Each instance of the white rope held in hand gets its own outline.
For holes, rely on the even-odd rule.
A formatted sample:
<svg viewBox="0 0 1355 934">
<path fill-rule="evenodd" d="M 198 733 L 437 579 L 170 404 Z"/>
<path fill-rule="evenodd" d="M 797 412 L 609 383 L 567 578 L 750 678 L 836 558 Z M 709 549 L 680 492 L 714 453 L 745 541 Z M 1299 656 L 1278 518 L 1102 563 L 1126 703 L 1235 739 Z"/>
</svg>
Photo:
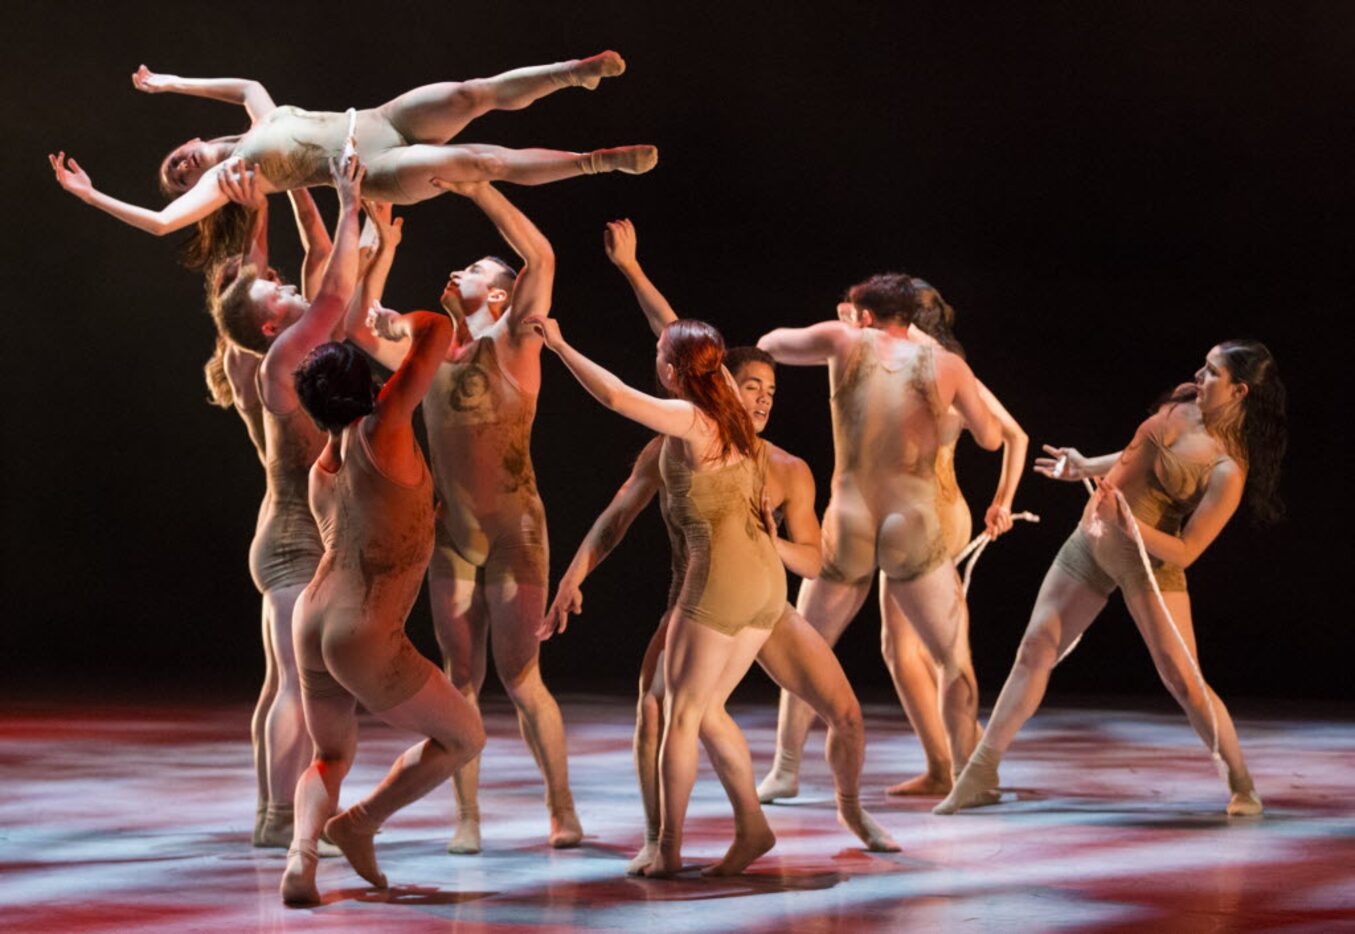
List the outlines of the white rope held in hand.
<svg viewBox="0 0 1355 934">
<path fill-rule="evenodd" d="M 1166 602 L 1152 567 L 1151 560 L 1136 520 L 1130 522 L 1131 537 L 1135 544 L 1140 561 L 1158 605 L 1165 616 L 1182 651 L 1189 662 L 1202 696 L 1209 710 L 1211 730 L 1211 754 L 1222 776 L 1227 779 L 1227 765 L 1223 762 L 1219 749 L 1219 732 L 1217 714 L 1201 669 L 1182 634 Z M 1099 516 L 1094 518 L 1088 529 L 1088 534 L 1096 538 L 1105 532 Z M 1117 489 L 1115 493 L 1118 505 L 1132 520 L 1133 514 L 1128 502 L 1121 491 Z M 1054 478 L 1061 477 L 1067 465 L 1067 455 L 1058 459 L 1053 471 Z M 1056 665 L 1069 655 L 1081 640 L 1081 634 L 1057 658 Z M 1083 483 L 1090 495 L 1095 495 L 1095 488 L 1088 478 L 1083 478 Z"/>
<path fill-rule="evenodd" d="M 983 552 L 994 539 L 985 530 L 968 543 L 955 558 L 953 563 L 958 568 L 968 560 L 962 576 L 962 593 L 967 597 L 974 568 Z M 1040 517 L 1028 511 L 1011 515 L 1013 521 L 1025 521 L 1036 523 L 1040 522 Z"/>
</svg>

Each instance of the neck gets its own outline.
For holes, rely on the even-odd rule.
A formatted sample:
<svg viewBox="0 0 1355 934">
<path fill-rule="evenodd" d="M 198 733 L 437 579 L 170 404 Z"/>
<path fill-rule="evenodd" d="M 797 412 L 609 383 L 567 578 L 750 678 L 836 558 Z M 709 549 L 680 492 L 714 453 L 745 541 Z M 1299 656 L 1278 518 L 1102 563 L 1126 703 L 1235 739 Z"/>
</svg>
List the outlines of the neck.
<svg viewBox="0 0 1355 934">
<path fill-rule="evenodd" d="M 909 339 L 909 329 L 907 325 L 903 325 L 892 320 L 881 324 L 877 328 L 894 338 L 905 339 Z"/>
<path fill-rule="evenodd" d="M 1232 448 L 1234 439 L 1241 438 L 1243 415 L 1243 408 L 1240 402 L 1231 402 L 1206 412 L 1201 412 L 1203 425 L 1209 434 L 1224 442 L 1226 446 Z"/>
</svg>

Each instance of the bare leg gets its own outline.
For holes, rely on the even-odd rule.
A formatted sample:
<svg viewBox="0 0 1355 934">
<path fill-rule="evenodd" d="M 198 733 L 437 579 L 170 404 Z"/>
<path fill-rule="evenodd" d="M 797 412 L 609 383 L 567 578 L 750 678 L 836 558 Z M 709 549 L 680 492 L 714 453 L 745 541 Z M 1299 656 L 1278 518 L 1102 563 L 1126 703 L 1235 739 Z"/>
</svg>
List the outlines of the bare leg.
<svg viewBox="0 0 1355 934">
<path fill-rule="evenodd" d="M 758 798 L 765 803 L 781 798 L 792 798 L 798 794 L 800 764 L 804 745 L 814 717 L 813 708 L 784 689 L 781 694 L 778 718 L 776 757 L 772 769 L 758 786 Z M 823 638 L 829 647 L 834 645 L 846 627 L 859 611 L 869 591 L 870 581 L 847 583 L 818 579 L 802 581 L 797 602 L 797 611 Z"/>
<path fill-rule="evenodd" d="M 269 800 L 268 763 L 265 726 L 267 715 L 276 695 L 278 682 L 277 663 L 271 640 L 271 625 L 269 620 L 267 602 L 261 604 L 262 635 L 265 663 L 265 677 L 251 720 L 251 738 L 256 775 L 256 813 L 252 839 L 253 846 L 263 846 L 262 834 Z"/>
<path fill-rule="evenodd" d="M 283 901 L 288 904 L 316 904 L 320 900 L 315 880 L 318 856 L 316 846 L 323 827 L 337 806 L 341 782 L 350 769 L 356 744 L 356 701 L 351 695 L 335 692 L 323 697 L 304 695 L 305 717 L 315 749 L 314 759 L 296 784 L 295 793 L 296 826 L 280 888 Z"/>
<path fill-rule="evenodd" d="M 700 726 L 700 739 L 732 805 L 735 827 L 734 840 L 723 858 L 717 863 L 702 870 L 702 875 L 725 876 L 741 874 L 747 866 L 774 846 L 775 836 L 767 822 L 756 793 L 751 757 L 743 734 L 724 708 L 726 697 L 708 707 Z"/>
<path fill-rule="evenodd" d="M 638 875 L 657 855 L 660 828 L 659 753 L 663 727 L 663 708 L 664 686 L 661 668 L 664 644 L 667 635 L 668 617 L 666 613 L 647 648 L 640 675 L 636 726 L 633 747 L 634 760 L 646 819 L 645 844 L 626 866 L 627 875 Z"/>
<path fill-rule="evenodd" d="M 569 785 L 564 725 L 558 705 L 541 678 L 539 667 L 539 641 L 535 633 L 547 605 L 547 592 L 545 587 L 508 580 L 485 585 L 491 632 L 491 644 L 497 673 L 517 711 L 521 732 L 546 781 L 546 802 L 550 817 L 549 841 L 554 848 L 577 847 L 583 836 Z"/>
<path fill-rule="evenodd" d="M 903 610 L 889 594 L 885 577 L 881 573 L 880 602 L 882 625 L 882 653 L 903 708 L 921 743 L 926 760 L 927 772 L 886 789 L 890 795 L 945 795 L 952 786 L 952 759 L 940 713 L 936 665 Z"/>
<path fill-rule="evenodd" d="M 983 739 L 964 768 L 947 798 L 932 810 L 938 814 L 950 814 L 962 808 L 994 803 L 997 799 L 997 765 L 1021 726 L 1034 714 L 1046 690 L 1050 672 L 1060 657 L 1089 627 L 1106 603 L 1106 597 L 1054 565 L 1046 574 L 1015 660 L 988 723 Z"/>
<path fill-rule="evenodd" d="M 397 810 L 422 797 L 447 780 L 455 769 L 479 753 L 485 742 L 484 728 L 478 713 L 430 662 L 425 683 L 412 698 L 375 714 L 393 727 L 425 735 L 430 738 L 412 747 L 396 760 L 387 776 L 371 794 L 327 822 L 324 829 L 359 874 L 378 888 L 387 885 L 374 854 L 373 839 L 380 826 Z"/>
<path fill-rule="evenodd" d="M 788 608 L 759 653 L 757 660 L 771 678 L 785 691 L 804 700 L 827 724 L 826 757 L 834 778 L 840 823 L 859 837 L 870 851 L 896 851 L 900 848 L 890 836 L 860 805 L 859 788 L 865 753 L 864 725 L 860 706 L 835 655 L 821 636 L 796 612 Z"/>
<path fill-rule="evenodd" d="M 488 611 L 472 565 L 456 562 L 452 568 L 442 566 L 443 552 L 439 550 L 430 566 L 429 587 L 435 631 L 449 681 L 479 716 L 478 697 L 486 676 L 488 625 Z M 458 807 L 458 824 L 447 850 L 453 854 L 473 854 L 481 851 L 481 821 L 478 803 L 480 758 L 477 754 L 453 773 Z"/>
<path fill-rule="evenodd" d="M 731 637 L 675 614 L 669 626 L 664 658 L 665 700 L 665 728 L 660 757 L 662 825 L 658 857 L 643 871 L 646 876 L 669 876 L 681 870 L 682 828 L 697 770 L 697 739 L 709 708 L 716 703 L 720 707 L 752 663 L 768 632 L 749 628 Z M 743 848 L 727 855 L 725 865 L 730 868 L 765 841 L 735 839 L 735 845 Z M 721 781 L 737 782 L 738 776 L 728 762 L 714 762 L 717 768 L 726 768 Z M 748 774 L 751 783 L 751 764 Z"/>
<path fill-rule="evenodd" d="M 456 82 L 442 82 L 421 86 L 398 96 L 378 109 L 409 142 L 441 144 L 456 136 L 472 120 L 492 110 L 518 110 L 559 89 L 573 86 L 595 89 L 602 78 L 622 74 L 626 62 L 617 53 L 609 51 L 586 59 L 513 69 L 493 77 Z"/>
<path fill-rule="evenodd" d="M 1164 593 L 1164 599 L 1186 644 L 1184 649 L 1172 631 L 1172 622 L 1164 616 L 1151 590 L 1141 590 L 1124 596 L 1126 605 L 1149 649 L 1160 677 L 1186 714 L 1191 725 L 1206 744 L 1212 746 L 1214 725 L 1217 724 L 1219 753 L 1228 770 L 1228 781 L 1231 797 L 1227 810 L 1230 815 L 1252 815 L 1261 813 L 1262 807 L 1240 747 L 1233 722 L 1225 706 L 1209 686 L 1196 677 L 1192 659 L 1198 660 L 1189 597 L 1185 592 Z"/>
<path fill-rule="evenodd" d="M 259 837 L 259 846 L 285 848 L 293 840 L 293 817 L 292 802 L 298 779 L 311 757 L 312 746 L 304 719 L 301 689 L 293 645 L 292 628 L 293 611 L 297 600 L 306 585 L 301 584 L 270 591 L 264 595 L 266 617 L 270 623 L 271 641 L 277 667 L 278 687 L 265 721 L 265 743 L 267 750 L 269 793 L 269 805 Z"/>
</svg>

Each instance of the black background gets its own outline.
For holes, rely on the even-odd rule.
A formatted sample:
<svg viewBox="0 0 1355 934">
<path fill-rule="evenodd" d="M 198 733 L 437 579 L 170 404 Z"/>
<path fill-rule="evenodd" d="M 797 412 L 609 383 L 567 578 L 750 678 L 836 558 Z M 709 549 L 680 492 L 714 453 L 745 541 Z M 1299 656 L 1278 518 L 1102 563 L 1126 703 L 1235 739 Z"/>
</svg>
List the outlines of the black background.
<svg viewBox="0 0 1355 934">
<path fill-rule="evenodd" d="M 76 156 L 104 192 L 155 205 L 154 172 L 163 153 L 186 138 L 241 131 L 244 114 L 216 101 L 135 93 L 127 77 L 138 63 L 182 76 L 254 76 L 281 102 L 317 109 L 373 106 L 413 86 L 618 48 L 631 67 L 594 94 L 566 90 L 521 112 L 489 114 L 464 131 L 462 140 L 581 149 L 639 141 L 660 145 L 661 165 L 646 177 L 609 176 L 506 191 L 554 242 L 559 262 L 554 311 L 573 344 L 641 387 L 652 383 L 653 342 L 625 284 L 600 249 L 604 221 L 628 215 L 638 224 L 641 260 L 681 314 L 713 321 L 733 344 L 830 316 L 843 287 L 877 270 L 902 268 L 936 283 L 956 309 L 971 363 L 1032 436 L 1098 453 L 1121 447 L 1158 393 L 1189 377 L 1216 341 L 1254 335 L 1272 346 L 1290 391 L 1289 521 L 1263 530 L 1239 515 L 1189 573 L 1204 668 L 1223 697 L 1348 699 L 1351 563 L 1344 327 L 1349 312 L 1355 5 L 1234 3 L 1010 4 L 957 13 L 934 4 L 558 3 L 314 5 L 36 4 L 8 15 L 3 112 L 6 225 L 3 445 L 3 683 L 8 689 L 195 690 L 246 698 L 261 677 L 257 600 L 245 562 L 263 480 L 238 418 L 207 406 L 200 370 L 213 342 L 198 278 L 174 265 L 177 235 L 157 241 L 81 204 L 54 185 L 45 155 L 60 148 Z M 533 450 L 550 524 L 553 582 L 645 440 L 645 431 L 601 409 L 548 357 Z M 587 614 L 542 650 L 548 684 L 581 691 L 627 687 L 666 594 L 667 542 L 652 513 L 585 586 Z M 1005 675 L 1044 570 L 1082 507 L 1081 490 L 1028 474 L 1016 503 L 1044 517 L 990 548 L 974 577 L 972 638 L 980 684 L 990 700 Z M 504 247 L 474 208 L 450 196 L 410 208 L 386 304 L 399 309 L 433 306 L 448 269 Z M 1054 692 L 1162 695 L 1145 649 L 1116 601 L 1053 680 Z M 783 368 L 768 437 L 810 461 L 823 507 L 831 464 L 825 370 Z M 867 696 L 887 688 L 872 600 L 839 647 L 848 674 Z M 979 517 L 996 480 L 999 460 L 962 441 L 960 481 Z M 295 271 L 299 254 L 283 199 L 274 199 L 273 245 L 277 266 Z M 419 604 L 408 630 L 431 651 L 427 605 Z"/>
</svg>

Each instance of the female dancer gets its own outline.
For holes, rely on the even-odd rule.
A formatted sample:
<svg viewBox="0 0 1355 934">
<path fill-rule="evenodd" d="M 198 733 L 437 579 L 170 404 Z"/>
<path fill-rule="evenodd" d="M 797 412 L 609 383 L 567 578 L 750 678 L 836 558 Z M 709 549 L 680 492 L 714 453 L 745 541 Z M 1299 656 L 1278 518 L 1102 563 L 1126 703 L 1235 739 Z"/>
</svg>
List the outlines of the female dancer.
<svg viewBox="0 0 1355 934">
<path fill-rule="evenodd" d="M 1037 710 L 1053 666 L 1091 624 L 1117 586 L 1153 658 L 1158 673 L 1198 733 L 1226 764 L 1230 791 L 1228 815 L 1255 815 L 1263 810 L 1228 712 L 1199 672 L 1185 571 L 1219 534 L 1245 495 L 1258 519 L 1276 520 L 1282 511 L 1276 491 L 1286 440 L 1283 388 L 1273 356 L 1262 343 L 1235 339 L 1211 348 L 1192 385 L 1181 386 L 1139 429 L 1124 451 L 1088 459 L 1072 448 L 1044 447 L 1050 457 L 1037 460 L 1035 469 L 1046 476 L 1069 481 L 1103 477 L 1079 524 L 1057 554 L 1041 588 L 1015 662 L 982 739 L 948 797 L 933 810 L 941 814 L 997 801 L 997 764 L 1021 726 Z M 1158 601 L 1135 542 L 1143 541 L 1162 600 Z"/>
<path fill-rule="evenodd" d="M 723 365 L 724 345 L 718 331 L 703 322 L 678 319 L 664 328 L 657 346 L 657 378 L 675 397 L 662 400 L 634 389 L 566 344 L 555 320 L 533 315 L 528 320 L 589 393 L 611 409 L 666 436 L 659 460 L 671 521 L 680 531 L 688 565 L 664 646 L 665 718 L 659 773 L 662 817 L 659 844 L 652 862 L 640 871 L 647 876 L 670 876 L 680 870 L 682 828 L 697 769 L 697 734 L 707 737 L 706 747 L 739 819 L 735 839 L 724 859 L 709 870 L 712 874 L 736 874 L 774 845 L 775 838 L 755 800 L 751 760 L 744 737 L 723 707 L 787 608 L 785 574 L 761 509 L 768 448 L 757 440 L 751 420 L 736 396 Z"/>
<path fill-rule="evenodd" d="M 308 727 L 315 745 L 315 757 L 296 788 L 297 829 L 280 887 L 287 904 L 318 903 L 316 843 L 323 828 L 362 877 L 381 889 L 387 884 L 374 856 L 373 835 L 395 811 L 437 787 L 484 746 L 484 732 L 478 714 L 404 635 L 405 619 L 416 598 L 433 546 L 433 482 L 414 434 L 412 418 L 452 339 L 452 326 L 445 317 L 422 311 L 399 317 L 375 306 L 368 321 L 385 339 L 412 342 L 404 362 L 376 396 L 367 359 L 354 346 L 332 342 L 314 349 L 296 371 L 296 390 L 306 410 L 328 434 L 327 445 L 311 470 L 310 495 L 325 543 L 325 556 L 298 606 L 295 638 Z M 411 730 L 429 738 L 405 751 L 375 791 L 334 818 L 341 785 L 355 753 L 358 703 L 396 728 Z"/>
<path fill-rule="evenodd" d="M 494 179 L 524 184 L 541 184 L 581 175 L 617 170 L 637 175 L 652 169 L 658 158 L 653 146 L 633 146 L 582 153 L 538 149 L 518 150 L 483 144 L 447 145 L 471 120 L 494 109 L 515 110 L 567 85 L 594 89 L 602 78 L 622 74 L 626 64 L 618 54 L 610 51 L 585 59 L 517 69 L 490 78 L 432 84 L 413 89 L 376 108 L 342 114 L 275 105 L 260 82 L 241 79 L 188 79 L 150 72 L 143 64 L 132 77 L 134 86 L 147 93 L 176 92 L 244 105 L 252 123 L 247 133 L 208 140 L 193 139 L 172 151 L 160 165 L 161 188 L 177 198 L 159 212 L 139 207 L 99 192 L 79 165 L 62 152 L 48 157 L 59 184 L 82 200 L 132 226 L 160 236 L 202 220 L 227 202 L 214 177 L 228 159 L 237 158 L 262 166 L 264 194 L 328 183 L 327 160 L 339 158 L 351 136 L 368 169 L 364 190 L 376 200 L 408 205 L 435 197 L 443 191 L 430 182 L 435 176 L 449 182 Z"/>
</svg>

